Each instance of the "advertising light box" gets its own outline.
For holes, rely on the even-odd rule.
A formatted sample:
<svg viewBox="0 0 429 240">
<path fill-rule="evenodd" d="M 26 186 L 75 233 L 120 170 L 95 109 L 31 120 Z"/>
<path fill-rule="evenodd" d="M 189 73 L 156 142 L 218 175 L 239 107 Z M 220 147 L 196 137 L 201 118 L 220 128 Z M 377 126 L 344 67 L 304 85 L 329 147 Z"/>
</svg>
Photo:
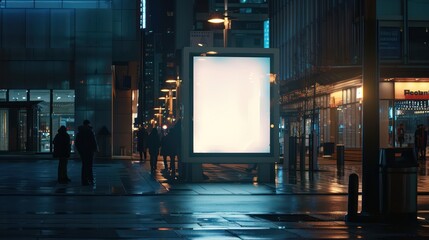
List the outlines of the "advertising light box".
<svg viewBox="0 0 429 240">
<path fill-rule="evenodd" d="M 270 57 L 249 57 L 193 56 L 193 153 L 270 153 Z"/>
<path fill-rule="evenodd" d="M 198 48 L 185 48 L 185 63 L 188 67 L 184 74 L 182 89 L 183 107 L 182 150 L 184 162 L 209 162 L 228 163 L 251 162 L 273 162 L 278 155 L 278 88 L 275 81 L 275 52 L 271 49 L 243 49 L 225 48 L 215 49 L 216 54 L 210 55 L 205 53 L 206 49 Z"/>
</svg>

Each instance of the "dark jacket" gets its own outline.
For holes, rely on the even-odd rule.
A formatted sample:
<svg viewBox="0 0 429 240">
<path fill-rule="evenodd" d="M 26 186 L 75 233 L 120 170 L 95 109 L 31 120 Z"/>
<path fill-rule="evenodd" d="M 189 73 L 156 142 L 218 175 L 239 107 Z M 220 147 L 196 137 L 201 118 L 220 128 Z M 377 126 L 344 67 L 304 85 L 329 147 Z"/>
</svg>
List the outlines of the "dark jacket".
<svg viewBox="0 0 429 240">
<path fill-rule="evenodd" d="M 171 137 L 170 133 L 169 133 L 162 137 L 161 142 L 161 155 L 163 156 L 167 156 L 171 155 L 172 150 L 171 147 L 172 147 L 171 142 Z"/>
<path fill-rule="evenodd" d="M 70 137 L 65 127 L 63 126 L 58 129 L 58 133 L 55 136 L 53 142 L 54 146 L 53 157 L 58 158 L 69 158 L 70 156 L 71 148 L 70 141 Z"/>
<path fill-rule="evenodd" d="M 91 127 L 87 125 L 83 125 L 78 127 L 78 132 L 76 135 L 75 145 L 78 152 L 80 153 L 84 153 L 97 152 L 98 150 L 98 146 L 95 137 L 93 130 L 92 132 L 92 127 Z"/>
<path fill-rule="evenodd" d="M 137 133 L 137 151 L 142 152 L 144 152 L 146 148 L 146 144 L 147 138 L 148 137 L 147 133 L 145 129 L 139 129 Z"/>
<path fill-rule="evenodd" d="M 160 141 L 158 133 L 156 129 L 154 128 L 153 128 L 148 137 L 147 146 L 149 148 L 149 152 L 152 153 L 157 153 L 159 150 L 160 145 Z"/>
</svg>

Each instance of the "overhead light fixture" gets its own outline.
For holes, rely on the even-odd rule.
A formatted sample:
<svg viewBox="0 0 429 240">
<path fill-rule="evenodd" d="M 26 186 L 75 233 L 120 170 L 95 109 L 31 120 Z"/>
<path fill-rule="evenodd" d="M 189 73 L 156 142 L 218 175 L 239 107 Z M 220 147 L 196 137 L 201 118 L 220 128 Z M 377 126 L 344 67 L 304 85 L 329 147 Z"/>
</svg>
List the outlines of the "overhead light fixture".
<svg viewBox="0 0 429 240">
<path fill-rule="evenodd" d="M 213 23 L 223 23 L 225 20 L 225 16 L 219 12 L 213 12 L 215 13 L 211 13 L 209 16 L 208 22 Z"/>
</svg>

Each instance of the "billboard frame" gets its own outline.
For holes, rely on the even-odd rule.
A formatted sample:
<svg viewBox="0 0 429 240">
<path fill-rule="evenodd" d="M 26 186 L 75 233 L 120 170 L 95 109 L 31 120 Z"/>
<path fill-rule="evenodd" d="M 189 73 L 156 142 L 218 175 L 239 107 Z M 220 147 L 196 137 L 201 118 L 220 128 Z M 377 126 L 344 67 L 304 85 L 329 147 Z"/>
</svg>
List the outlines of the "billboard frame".
<svg viewBox="0 0 429 240">
<path fill-rule="evenodd" d="M 271 163 L 278 162 L 279 156 L 279 91 L 278 82 L 276 78 L 270 84 L 270 153 L 195 153 L 193 150 L 193 86 L 194 82 L 193 69 L 193 60 L 194 56 L 205 56 L 209 57 L 208 52 L 216 52 L 216 55 L 210 56 L 225 57 L 268 57 L 270 60 L 270 73 L 275 77 L 278 72 L 278 49 L 250 48 L 216 48 L 191 47 L 183 49 L 182 81 L 180 90 L 181 102 L 181 127 L 182 129 L 181 160 L 184 163 Z"/>
</svg>

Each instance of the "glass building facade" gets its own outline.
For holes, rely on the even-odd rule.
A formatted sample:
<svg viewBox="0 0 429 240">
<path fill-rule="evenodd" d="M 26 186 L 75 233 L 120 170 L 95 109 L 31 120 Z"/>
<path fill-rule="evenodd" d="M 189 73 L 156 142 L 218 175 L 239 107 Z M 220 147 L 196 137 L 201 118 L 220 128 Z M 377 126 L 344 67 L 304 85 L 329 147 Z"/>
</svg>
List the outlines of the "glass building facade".
<svg viewBox="0 0 429 240">
<path fill-rule="evenodd" d="M 107 128 L 111 134 L 107 144 L 103 144 L 102 155 L 111 156 L 120 151 L 120 146 L 116 146 L 112 139 L 115 134 L 118 140 L 126 143 L 125 147 L 131 149 L 132 139 L 132 90 L 136 88 L 136 83 L 139 69 L 137 63 L 139 58 L 137 49 L 139 41 L 138 26 L 139 7 L 136 0 L 91 0 L 83 1 L 61 0 L 1 0 L 0 5 L 0 73 L 0 102 L 1 124 L 0 137 L 8 140 L 1 143 L 1 151 L 24 151 L 49 152 L 52 148 L 51 141 L 60 125 L 65 125 L 72 137 L 76 128 L 86 119 L 90 119 L 96 134 L 103 128 Z M 129 104 L 126 117 L 114 107 L 118 105 Z M 124 89 L 124 79 L 131 79 L 131 83 Z M 128 69 L 126 76 L 117 69 Z M 106 142 L 103 136 L 97 136 L 101 142 Z"/>
<path fill-rule="evenodd" d="M 347 149 L 362 148 L 362 101 L 364 97 L 362 87 L 363 31 L 363 0 L 270 0 L 270 46 L 280 49 L 280 68 L 279 78 L 281 82 L 282 106 L 281 110 L 285 123 L 285 130 L 289 136 L 308 137 L 313 127 L 317 135 L 318 147 L 326 143 L 344 144 Z M 414 146 L 413 134 L 418 124 L 429 126 L 427 112 L 423 109 L 427 100 L 425 96 L 411 97 L 397 91 L 417 91 L 425 89 L 429 76 L 429 50 L 428 46 L 429 38 L 428 28 L 429 24 L 429 17 L 426 13 L 429 9 L 429 1 L 413 0 L 377 0 L 378 45 L 380 96 L 380 147 L 398 147 L 395 130 L 402 122 L 406 127 L 406 146 Z M 407 84 L 407 89 L 402 88 L 402 84 Z"/>
</svg>

